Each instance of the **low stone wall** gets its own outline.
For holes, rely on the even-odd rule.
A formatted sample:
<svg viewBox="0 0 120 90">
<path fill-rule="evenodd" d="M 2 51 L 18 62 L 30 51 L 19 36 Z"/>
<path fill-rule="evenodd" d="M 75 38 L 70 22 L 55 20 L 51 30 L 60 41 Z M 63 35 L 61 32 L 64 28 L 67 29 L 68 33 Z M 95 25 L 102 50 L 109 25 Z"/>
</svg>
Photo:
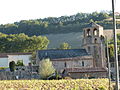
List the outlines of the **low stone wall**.
<svg viewBox="0 0 120 90">
<path fill-rule="evenodd" d="M 106 78 L 107 72 L 96 72 L 94 73 L 69 73 L 69 76 L 76 79 L 77 78 Z"/>
<path fill-rule="evenodd" d="M 4 71 L 2 72 L 0 72 L 0 80 L 13 80 L 14 78 L 13 74 L 11 73 L 13 72 L 6 71 L 8 72 Z"/>
<path fill-rule="evenodd" d="M 7 71 L 1 71 L 0 74 L 0 80 L 10 80 L 23 79 L 39 79 L 40 78 L 38 74 L 38 72 L 36 72 L 36 71 L 38 67 L 35 67 L 35 70 L 34 67 L 32 67 L 26 66 L 28 67 L 24 66 L 20 66 L 15 68 L 17 69 L 13 72 Z"/>
</svg>

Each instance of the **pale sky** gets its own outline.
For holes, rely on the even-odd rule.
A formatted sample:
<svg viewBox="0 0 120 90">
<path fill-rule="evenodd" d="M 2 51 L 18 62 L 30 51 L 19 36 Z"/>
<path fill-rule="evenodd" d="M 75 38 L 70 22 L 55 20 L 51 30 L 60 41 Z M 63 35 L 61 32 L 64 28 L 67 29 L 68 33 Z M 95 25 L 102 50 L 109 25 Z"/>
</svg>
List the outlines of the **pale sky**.
<svg viewBox="0 0 120 90">
<path fill-rule="evenodd" d="M 105 10 L 109 11 L 112 10 L 111 0 L 0 0 L 0 24 L 13 23 L 13 22 L 23 20 L 36 19 L 48 17 L 57 17 L 65 15 L 71 15 L 75 14 L 79 12 L 91 13 L 92 12 L 97 11 L 99 12 Z M 116 0 L 116 12 L 120 12 L 120 0 Z"/>
</svg>

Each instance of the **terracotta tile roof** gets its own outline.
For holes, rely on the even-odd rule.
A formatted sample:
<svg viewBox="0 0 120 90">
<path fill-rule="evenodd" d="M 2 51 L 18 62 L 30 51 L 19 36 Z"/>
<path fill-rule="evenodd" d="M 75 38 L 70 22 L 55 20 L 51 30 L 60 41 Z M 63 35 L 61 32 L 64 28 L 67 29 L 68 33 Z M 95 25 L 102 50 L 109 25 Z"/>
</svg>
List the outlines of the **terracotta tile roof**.
<svg viewBox="0 0 120 90">
<path fill-rule="evenodd" d="M 7 58 L 8 56 L 4 54 L 0 54 L 0 58 Z"/>
<path fill-rule="evenodd" d="M 33 53 L 0 53 L 0 58 L 7 58 L 9 54 L 10 55 L 31 55 Z"/>
<path fill-rule="evenodd" d="M 98 67 L 95 67 L 91 68 L 66 68 L 66 71 L 69 72 L 75 73 L 76 72 L 83 73 L 88 72 L 92 72 L 90 73 L 95 72 L 107 72 L 107 68 Z"/>
<path fill-rule="evenodd" d="M 119 12 L 115 12 L 115 15 L 120 15 L 120 13 Z"/>
</svg>

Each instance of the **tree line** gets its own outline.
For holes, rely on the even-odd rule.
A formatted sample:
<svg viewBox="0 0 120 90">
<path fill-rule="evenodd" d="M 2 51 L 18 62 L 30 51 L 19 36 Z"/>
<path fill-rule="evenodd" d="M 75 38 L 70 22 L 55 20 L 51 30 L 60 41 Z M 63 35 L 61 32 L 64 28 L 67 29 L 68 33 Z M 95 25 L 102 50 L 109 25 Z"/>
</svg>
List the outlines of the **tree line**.
<svg viewBox="0 0 120 90">
<path fill-rule="evenodd" d="M 61 33 L 76 32 L 81 32 L 84 27 L 91 22 L 95 22 L 101 25 L 106 29 L 111 29 L 112 27 L 112 21 L 108 20 L 111 16 L 112 18 L 112 13 L 110 12 L 94 12 L 92 13 L 78 13 L 74 15 L 68 16 L 54 17 L 50 17 L 42 19 L 28 20 L 22 20 L 19 22 L 15 22 L 11 24 L 4 24 L 6 25 L 1 24 L 0 27 L 0 32 L 7 34 L 13 34 L 24 33 L 29 36 L 38 35 L 36 36 L 40 35 L 51 34 Z M 117 24 L 117 28 L 120 28 L 120 24 L 118 21 Z M 120 18 L 120 16 L 117 16 L 117 18 Z"/>
<path fill-rule="evenodd" d="M 34 52 L 36 50 L 47 49 L 48 43 L 49 45 L 49 39 L 48 41 L 47 37 L 43 36 L 45 37 L 41 36 L 34 36 L 36 35 L 29 37 L 29 36 L 22 33 L 20 34 L 12 34 L 8 35 L 6 34 L 0 33 L 0 53 L 6 53 L 21 52 Z"/>
</svg>

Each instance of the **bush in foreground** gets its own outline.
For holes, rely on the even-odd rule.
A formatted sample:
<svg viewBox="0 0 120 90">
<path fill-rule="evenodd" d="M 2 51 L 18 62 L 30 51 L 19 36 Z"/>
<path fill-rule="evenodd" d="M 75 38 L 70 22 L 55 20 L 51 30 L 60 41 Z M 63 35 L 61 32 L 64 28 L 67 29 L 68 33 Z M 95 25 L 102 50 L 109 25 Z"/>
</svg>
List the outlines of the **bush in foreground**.
<svg viewBox="0 0 120 90">
<path fill-rule="evenodd" d="M 49 58 L 45 59 L 44 59 L 40 62 L 39 67 L 39 74 L 42 80 L 43 79 L 47 79 L 47 77 L 48 77 L 54 73 L 55 73 L 55 70 L 52 64 L 52 63 Z"/>
<path fill-rule="evenodd" d="M 13 61 L 12 60 L 9 64 L 10 71 L 13 72 L 14 72 L 15 68 L 15 62 Z"/>
<path fill-rule="evenodd" d="M 1 90 L 10 90 L 8 89 L 12 90 L 10 89 L 15 90 L 108 90 L 109 85 L 108 80 L 109 79 L 78 79 L 74 80 L 72 79 L 70 80 L 16 80 L 4 81 L 0 81 L 0 84 Z M 112 87 L 111 90 L 113 90 Z"/>
</svg>

